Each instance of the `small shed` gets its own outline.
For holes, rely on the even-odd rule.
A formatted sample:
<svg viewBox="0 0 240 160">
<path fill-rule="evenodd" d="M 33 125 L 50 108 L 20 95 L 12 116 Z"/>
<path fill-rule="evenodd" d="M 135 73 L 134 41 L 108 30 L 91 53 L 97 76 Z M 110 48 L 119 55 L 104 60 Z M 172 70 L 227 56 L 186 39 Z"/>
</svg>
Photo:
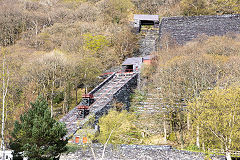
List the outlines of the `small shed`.
<svg viewBox="0 0 240 160">
<path fill-rule="evenodd" d="M 143 58 L 141 57 L 131 57 L 133 58 L 128 58 L 123 62 L 122 66 L 123 72 L 138 72 L 140 69 L 143 62 Z"/>
<path fill-rule="evenodd" d="M 147 15 L 139 14 L 135 14 L 134 17 L 134 28 L 137 28 L 140 33 L 141 27 L 141 25 L 151 25 L 155 27 L 156 28 L 160 27 L 159 26 L 159 15 Z"/>
</svg>

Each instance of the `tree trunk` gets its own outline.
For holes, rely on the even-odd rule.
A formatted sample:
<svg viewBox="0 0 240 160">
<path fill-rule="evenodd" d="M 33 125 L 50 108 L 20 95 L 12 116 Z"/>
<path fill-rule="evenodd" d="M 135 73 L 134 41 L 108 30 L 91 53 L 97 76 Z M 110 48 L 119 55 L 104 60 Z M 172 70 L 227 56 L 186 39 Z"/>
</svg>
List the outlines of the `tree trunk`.
<svg viewBox="0 0 240 160">
<path fill-rule="evenodd" d="M 202 148 L 205 153 L 205 143 L 203 141 L 202 146 Z"/>
<path fill-rule="evenodd" d="M 163 124 L 164 128 L 164 141 L 167 142 L 167 135 L 166 122 L 166 115 L 164 113 L 164 120 Z"/>
<path fill-rule="evenodd" d="M 226 150 L 226 156 L 227 160 L 231 160 L 231 151 L 230 153 L 229 148 L 231 145 L 231 138 L 229 138 L 229 145 L 226 144 L 225 148 Z"/>
<path fill-rule="evenodd" d="M 5 112 L 4 114 L 5 107 L 5 103 L 4 90 L 4 86 L 3 88 L 3 93 L 2 108 L 3 106 L 2 111 L 2 128 L 1 132 L 2 136 L 1 148 L 2 152 L 2 160 L 5 160 L 5 143 L 4 136 L 5 122 L 4 123 L 5 117 L 4 118 Z M 4 79 L 3 82 L 4 84 Z"/>
<path fill-rule="evenodd" d="M 2 128 L 1 132 L 2 136 L 1 148 L 2 152 L 2 160 L 5 160 L 5 141 L 4 137 L 5 127 L 5 102 L 8 89 L 9 76 L 8 67 L 7 69 L 7 73 L 5 73 L 5 55 L 3 58 L 2 78 Z"/>
<path fill-rule="evenodd" d="M 231 160 L 231 154 L 227 149 L 226 154 L 226 156 L 227 160 Z"/>
<path fill-rule="evenodd" d="M 88 92 L 88 87 L 86 85 L 85 90 L 85 94 L 89 93 Z"/>
<path fill-rule="evenodd" d="M 55 83 L 53 79 L 52 85 L 51 94 L 51 99 L 50 103 L 51 107 L 51 117 L 53 117 L 53 101 L 54 87 Z"/>
<path fill-rule="evenodd" d="M 180 137 L 181 145 L 181 149 L 185 148 L 184 147 L 183 133 L 183 123 L 182 125 L 183 121 L 183 115 L 180 110 Z"/>
<path fill-rule="evenodd" d="M 67 88 L 65 88 L 64 97 L 64 105 L 63 103 L 64 109 L 64 114 L 68 112 L 67 110 L 68 106 L 67 101 L 67 92 L 68 92 Z"/>
<path fill-rule="evenodd" d="M 75 91 L 76 101 L 76 105 L 78 105 L 78 88 L 76 83 L 75 88 L 76 86 Z"/>
<path fill-rule="evenodd" d="M 113 130 L 111 130 L 111 132 L 108 137 L 107 141 L 105 142 L 104 147 L 102 152 L 102 156 L 101 160 L 103 160 L 104 159 L 105 151 L 106 148 L 109 140 L 110 140 L 111 136 L 113 132 Z"/>
<path fill-rule="evenodd" d="M 187 129 L 190 130 L 190 115 L 191 114 L 187 113 Z"/>
<path fill-rule="evenodd" d="M 199 149 L 200 147 L 200 141 L 199 138 L 200 140 L 199 135 L 199 124 L 196 129 L 196 145 Z"/>
</svg>

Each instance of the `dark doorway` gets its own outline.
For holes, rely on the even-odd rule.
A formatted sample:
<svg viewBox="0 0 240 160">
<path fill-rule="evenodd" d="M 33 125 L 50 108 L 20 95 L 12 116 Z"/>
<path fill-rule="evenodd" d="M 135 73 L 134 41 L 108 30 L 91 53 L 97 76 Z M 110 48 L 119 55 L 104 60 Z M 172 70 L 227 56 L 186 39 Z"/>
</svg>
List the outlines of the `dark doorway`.
<svg viewBox="0 0 240 160">
<path fill-rule="evenodd" d="M 154 25 L 154 21 L 145 20 L 141 20 L 141 25 Z"/>
<path fill-rule="evenodd" d="M 133 65 L 125 65 L 124 68 L 125 69 L 124 72 L 133 72 Z"/>
</svg>

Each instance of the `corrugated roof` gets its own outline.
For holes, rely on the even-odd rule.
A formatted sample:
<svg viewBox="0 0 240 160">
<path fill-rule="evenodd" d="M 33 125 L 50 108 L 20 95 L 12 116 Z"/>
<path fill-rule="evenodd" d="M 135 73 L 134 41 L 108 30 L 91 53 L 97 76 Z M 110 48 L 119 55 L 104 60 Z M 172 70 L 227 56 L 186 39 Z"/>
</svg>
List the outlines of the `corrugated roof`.
<svg viewBox="0 0 240 160">
<path fill-rule="evenodd" d="M 157 15 L 148 15 L 138 14 L 134 14 L 134 20 L 148 20 L 155 21 L 159 21 L 159 16 Z"/>
<path fill-rule="evenodd" d="M 142 58 L 140 57 L 131 57 L 133 58 L 128 58 L 124 61 L 122 65 L 138 65 L 142 63 Z"/>
</svg>

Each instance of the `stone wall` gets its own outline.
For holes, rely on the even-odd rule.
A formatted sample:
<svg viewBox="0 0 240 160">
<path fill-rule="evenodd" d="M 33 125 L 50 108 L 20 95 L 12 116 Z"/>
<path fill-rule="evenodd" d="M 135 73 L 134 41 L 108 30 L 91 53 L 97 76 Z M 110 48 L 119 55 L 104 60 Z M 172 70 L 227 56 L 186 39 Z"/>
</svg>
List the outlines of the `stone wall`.
<svg viewBox="0 0 240 160">
<path fill-rule="evenodd" d="M 212 16 L 203 16 L 181 17 L 175 17 L 163 18 L 161 22 L 159 30 L 160 32 L 160 37 L 159 41 L 161 42 L 161 40 L 164 36 L 165 35 L 170 35 L 173 40 L 177 43 L 181 45 L 196 38 L 200 35 L 204 34 L 209 36 L 220 35 L 218 36 L 224 35 L 228 33 L 240 33 L 240 16 L 239 14 L 237 15 L 228 15 L 216 16 L 218 15 Z"/>
<path fill-rule="evenodd" d="M 129 109 L 130 105 L 130 97 L 133 92 L 133 90 L 137 88 L 138 80 L 138 74 L 135 74 L 135 76 L 125 84 L 121 87 L 121 89 L 114 93 L 113 99 L 115 99 L 119 102 L 121 102 L 126 105 L 125 106 L 126 108 L 124 109 Z"/>
<path fill-rule="evenodd" d="M 111 100 L 117 100 L 118 102 L 122 102 L 125 106 L 127 110 L 130 106 L 130 96 L 133 92 L 133 88 L 134 90 L 137 86 L 137 82 L 138 74 L 134 74 L 136 75 L 129 80 L 129 81 L 122 85 L 122 86 L 117 92 L 113 93 L 113 99 Z M 112 105 L 113 101 L 111 101 L 106 105 L 102 108 L 103 109 L 97 111 L 95 114 L 95 123 L 96 125 L 98 121 L 101 116 L 107 113 L 110 108 L 112 108 Z"/>
</svg>

